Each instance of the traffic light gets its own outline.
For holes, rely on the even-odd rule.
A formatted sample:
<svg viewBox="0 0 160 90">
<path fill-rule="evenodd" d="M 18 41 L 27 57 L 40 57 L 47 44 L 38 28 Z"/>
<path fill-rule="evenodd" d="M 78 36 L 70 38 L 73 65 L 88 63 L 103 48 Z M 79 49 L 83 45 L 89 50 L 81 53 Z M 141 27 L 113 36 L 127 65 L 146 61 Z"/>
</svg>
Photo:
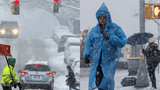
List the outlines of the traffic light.
<svg viewBox="0 0 160 90">
<path fill-rule="evenodd" d="M 145 19 L 152 19 L 152 8 L 149 6 L 145 6 Z"/>
<path fill-rule="evenodd" d="M 160 5 L 155 5 L 154 8 L 154 17 L 160 19 Z"/>
<path fill-rule="evenodd" d="M 53 11 L 54 13 L 58 13 L 59 11 L 59 0 L 54 0 L 54 4 Z"/>
<path fill-rule="evenodd" d="M 14 0 L 12 3 L 11 1 L 12 5 L 12 14 L 15 15 L 19 15 L 19 0 Z"/>
</svg>

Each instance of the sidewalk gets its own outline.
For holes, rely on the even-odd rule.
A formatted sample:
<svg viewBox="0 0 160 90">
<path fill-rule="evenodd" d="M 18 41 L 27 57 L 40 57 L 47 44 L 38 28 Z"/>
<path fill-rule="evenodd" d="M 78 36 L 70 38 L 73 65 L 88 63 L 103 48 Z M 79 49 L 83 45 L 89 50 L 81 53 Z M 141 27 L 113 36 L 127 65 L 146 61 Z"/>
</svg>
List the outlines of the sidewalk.
<svg viewBox="0 0 160 90">
<path fill-rule="evenodd" d="M 132 77 L 132 76 L 129 76 L 128 75 L 128 70 L 117 70 L 115 76 L 115 90 L 150 90 L 151 86 L 150 78 L 148 76 L 148 79 L 150 84 L 148 87 L 142 88 L 138 88 L 140 89 L 133 87 L 135 86 L 131 86 L 123 87 L 121 84 L 122 79 L 124 79 L 126 77 Z M 81 68 L 81 72 L 80 87 L 81 85 L 80 90 L 88 90 L 88 86 L 89 76 L 89 68 Z M 157 86 L 157 90 L 160 90 L 160 71 L 159 74 L 157 68 L 155 72 L 156 73 L 156 77 L 157 83 L 156 81 Z M 135 77 L 137 76 L 133 76 L 133 77 Z"/>
</svg>

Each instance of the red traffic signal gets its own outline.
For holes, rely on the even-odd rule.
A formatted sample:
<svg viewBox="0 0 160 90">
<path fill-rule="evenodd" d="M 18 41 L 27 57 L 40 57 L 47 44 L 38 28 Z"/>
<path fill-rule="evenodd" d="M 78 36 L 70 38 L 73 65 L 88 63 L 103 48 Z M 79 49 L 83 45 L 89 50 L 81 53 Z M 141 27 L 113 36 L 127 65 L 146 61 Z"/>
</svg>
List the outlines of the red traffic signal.
<svg viewBox="0 0 160 90">
<path fill-rule="evenodd" d="M 55 2 L 59 2 L 59 0 L 54 0 Z"/>
<path fill-rule="evenodd" d="M 19 0 L 15 0 L 14 2 L 17 6 L 19 4 Z"/>
<path fill-rule="evenodd" d="M 154 8 L 154 17 L 159 18 L 160 18 L 160 5 L 155 5 Z"/>
</svg>

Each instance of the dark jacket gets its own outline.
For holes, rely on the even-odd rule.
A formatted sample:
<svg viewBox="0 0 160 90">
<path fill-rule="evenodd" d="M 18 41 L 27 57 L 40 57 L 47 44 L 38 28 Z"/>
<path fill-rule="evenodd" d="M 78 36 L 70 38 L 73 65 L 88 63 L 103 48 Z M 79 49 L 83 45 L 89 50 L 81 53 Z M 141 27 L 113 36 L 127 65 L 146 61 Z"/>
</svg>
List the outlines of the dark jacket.
<svg viewBox="0 0 160 90">
<path fill-rule="evenodd" d="M 147 49 L 146 50 L 142 49 L 142 53 L 146 56 L 147 60 L 147 64 L 149 64 L 153 62 L 157 62 L 158 64 L 158 54 L 159 50 L 158 49 L 158 45 L 155 43 L 150 43 L 147 47 Z"/>
<path fill-rule="evenodd" d="M 69 68 L 68 74 L 67 77 L 68 77 L 66 81 L 68 81 L 68 83 L 75 83 L 76 80 L 75 77 L 74 73 L 70 66 L 66 68 Z"/>
</svg>

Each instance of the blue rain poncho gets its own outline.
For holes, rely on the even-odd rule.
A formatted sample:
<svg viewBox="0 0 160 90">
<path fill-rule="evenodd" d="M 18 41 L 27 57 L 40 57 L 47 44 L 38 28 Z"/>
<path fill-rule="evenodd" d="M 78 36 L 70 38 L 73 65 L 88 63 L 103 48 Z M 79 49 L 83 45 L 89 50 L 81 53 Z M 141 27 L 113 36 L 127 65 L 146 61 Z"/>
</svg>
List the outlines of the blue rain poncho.
<svg viewBox="0 0 160 90">
<path fill-rule="evenodd" d="M 89 78 L 89 88 L 87 89 L 91 90 L 96 88 L 101 88 L 105 90 L 114 90 L 115 83 L 114 82 L 114 77 L 118 62 L 119 62 L 120 55 L 121 53 L 121 49 L 126 43 L 127 42 L 127 38 L 125 34 L 121 28 L 121 27 L 111 21 L 111 17 L 109 12 L 105 4 L 103 3 L 97 12 L 96 15 L 97 21 L 99 15 L 103 15 L 107 16 L 105 29 L 104 33 L 106 33 L 110 35 L 110 36 L 109 40 L 103 39 L 103 35 L 102 37 L 101 32 L 99 25 L 99 22 L 96 26 L 92 28 L 89 34 L 86 39 L 86 45 L 83 56 L 85 57 L 85 55 L 90 55 L 91 61 L 90 73 Z M 102 67 L 103 75 L 104 75 L 100 85 L 99 86 L 99 87 L 96 86 L 96 72 L 99 61 L 100 56 L 101 52 L 102 49 Z"/>
</svg>

